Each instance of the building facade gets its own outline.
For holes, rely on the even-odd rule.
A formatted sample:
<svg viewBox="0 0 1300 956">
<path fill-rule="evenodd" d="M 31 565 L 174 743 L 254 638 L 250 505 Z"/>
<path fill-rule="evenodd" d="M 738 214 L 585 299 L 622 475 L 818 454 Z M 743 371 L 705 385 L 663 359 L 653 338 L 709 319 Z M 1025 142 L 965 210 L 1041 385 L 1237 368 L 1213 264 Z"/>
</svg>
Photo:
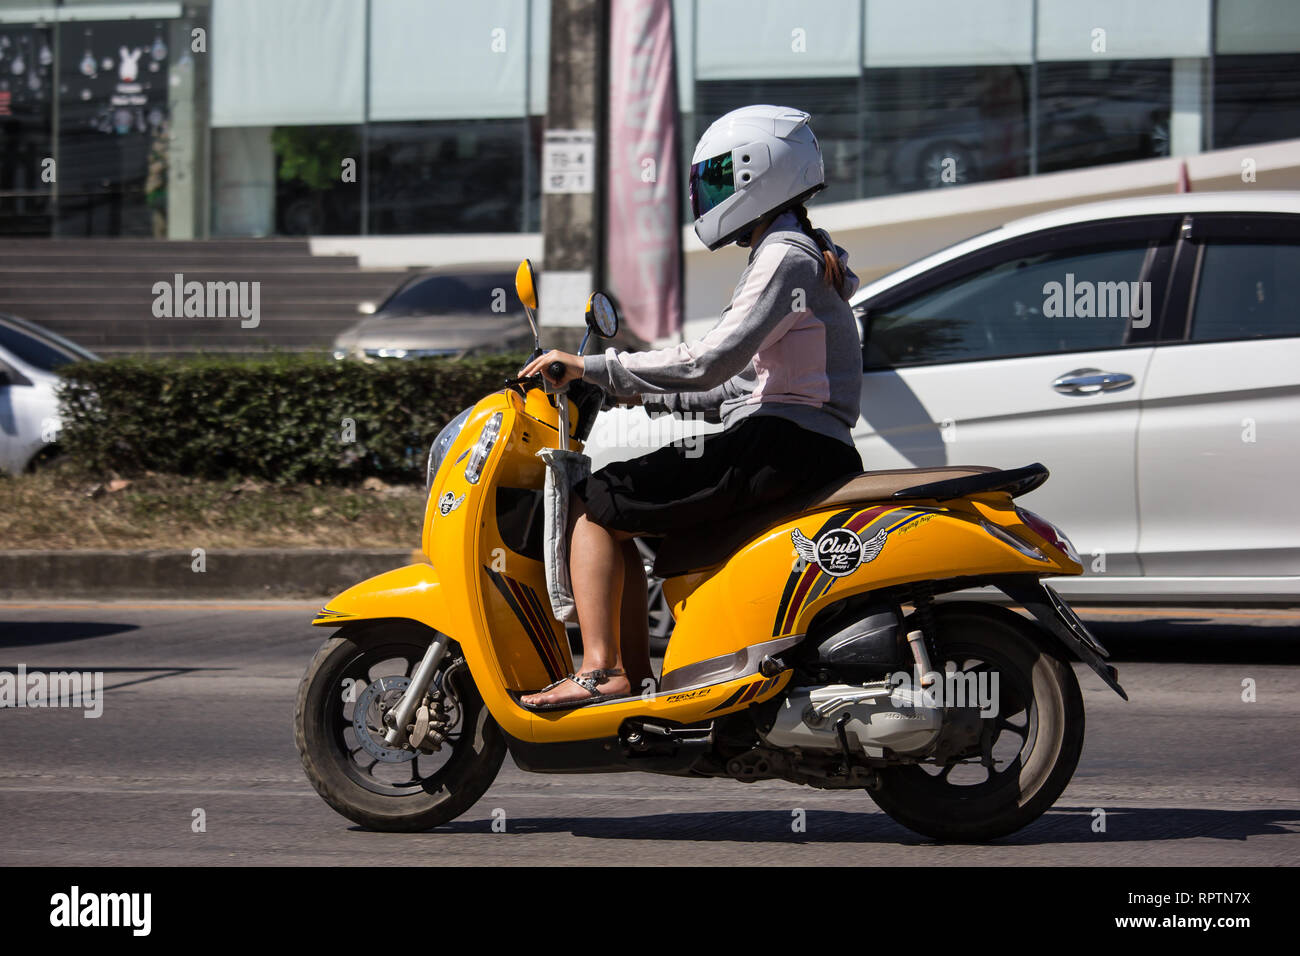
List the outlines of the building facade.
<svg viewBox="0 0 1300 956">
<path fill-rule="evenodd" d="M 290 236 L 533 233 L 539 229 L 539 169 L 549 56 L 549 0 L 209 0 L 125 2 L 106 0 L 0 0 L 0 235 L 200 238 Z M 874 0 L 673 0 L 684 150 L 715 116 L 746 103 L 769 102 L 809 109 L 824 149 L 829 186 L 825 201 L 842 201 L 1300 138 L 1300 3 L 1287 0 Z"/>
</svg>

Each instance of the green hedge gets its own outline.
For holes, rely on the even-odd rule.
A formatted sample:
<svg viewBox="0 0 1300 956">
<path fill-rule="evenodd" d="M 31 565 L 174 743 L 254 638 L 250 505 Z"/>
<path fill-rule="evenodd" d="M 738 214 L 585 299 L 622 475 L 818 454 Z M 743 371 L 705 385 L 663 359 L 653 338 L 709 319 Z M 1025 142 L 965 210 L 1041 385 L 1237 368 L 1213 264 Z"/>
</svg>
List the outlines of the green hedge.
<svg viewBox="0 0 1300 956">
<path fill-rule="evenodd" d="M 217 479 L 242 476 L 280 482 L 351 482 L 371 475 L 392 481 L 421 481 L 428 446 L 443 424 L 515 373 L 525 356 L 505 355 L 466 360 L 427 359 L 366 364 L 323 357 L 285 355 L 262 359 L 169 359 L 119 358 L 64 367 L 61 395 L 63 426 L 59 439 L 65 453 L 87 469 L 128 474 L 148 470 Z M 348 419 L 355 423 L 355 441 L 345 441 Z"/>
</svg>

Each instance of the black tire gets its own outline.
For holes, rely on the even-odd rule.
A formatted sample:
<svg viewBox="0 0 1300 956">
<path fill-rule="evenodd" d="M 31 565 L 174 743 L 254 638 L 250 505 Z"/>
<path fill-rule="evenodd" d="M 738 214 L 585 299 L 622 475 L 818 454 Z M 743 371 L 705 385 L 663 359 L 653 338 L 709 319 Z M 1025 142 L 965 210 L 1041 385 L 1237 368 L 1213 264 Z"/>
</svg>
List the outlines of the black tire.
<svg viewBox="0 0 1300 956">
<path fill-rule="evenodd" d="M 935 608 L 937 640 L 943 661 L 931 663 L 939 670 L 947 660 L 981 659 L 1001 671 L 998 715 L 980 720 L 982 752 L 986 742 L 990 756 L 1003 736 L 1012 747 L 1020 733 L 1013 719 L 1023 710 L 1025 732 L 1019 749 L 1005 767 L 994 771 L 956 763 L 944 771 L 933 764 L 893 766 L 881 771 L 881 788 L 868 794 L 895 821 L 923 835 L 947 842 L 982 842 L 1009 834 L 1029 824 L 1053 805 L 1070 781 L 1082 751 L 1085 723 L 1082 697 L 1072 668 L 1031 622 L 1006 609 L 967 604 L 954 604 Z M 952 774 L 958 767 L 984 773 L 985 781 L 966 784 L 952 782 Z"/>
<path fill-rule="evenodd" d="M 295 739 L 308 779 L 327 804 L 352 821 L 372 830 L 400 832 L 422 831 L 449 822 L 473 806 L 492 784 L 507 753 L 504 735 L 488 711 L 463 662 L 452 671 L 461 657 L 458 645 L 451 641 L 437 679 L 452 674 L 447 683 L 454 692 L 459 713 L 451 738 L 438 753 L 383 765 L 384 771 L 410 765 L 409 780 L 394 782 L 374 776 L 379 759 L 366 768 L 353 758 L 365 748 L 349 749 L 348 730 L 358 739 L 352 721 L 357 704 L 344 699 L 350 691 L 345 681 L 378 678 L 369 671 L 395 659 L 418 661 L 430 644 L 432 631 L 414 622 L 396 620 L 346 625 L 317 651 L 300 684 L 296 700 L 294 727 Z M 426 757 L 431 761 L 441 757 L 441 765 L 424 777 L 420 761 Z"/>
</svg>

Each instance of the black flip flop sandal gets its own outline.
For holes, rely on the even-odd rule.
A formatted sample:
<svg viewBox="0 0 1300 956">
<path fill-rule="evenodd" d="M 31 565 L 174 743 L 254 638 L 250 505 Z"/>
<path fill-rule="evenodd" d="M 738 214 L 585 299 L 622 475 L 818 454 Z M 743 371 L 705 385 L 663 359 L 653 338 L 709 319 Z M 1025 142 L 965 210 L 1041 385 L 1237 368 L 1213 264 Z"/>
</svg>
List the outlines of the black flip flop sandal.
<svg viewBox="0 0 1300 956">
<path fill-rule="evenodd" d="M 589 698 L 534 705 L 527 704 L 520 700 L 520 706 L 534 712 L 574 709 L 608 701 L 631 698 L 631 693 L 611 694 L 601 694 L 597 692 L 597 686 L 614 676 L 625 676 L 625 671 L 621 669 L 599 669 L 577 674 L 571 674 L 535 693 L 544 693 L 567 681 L 576 683 L 590 694 Z"/>
</svg>

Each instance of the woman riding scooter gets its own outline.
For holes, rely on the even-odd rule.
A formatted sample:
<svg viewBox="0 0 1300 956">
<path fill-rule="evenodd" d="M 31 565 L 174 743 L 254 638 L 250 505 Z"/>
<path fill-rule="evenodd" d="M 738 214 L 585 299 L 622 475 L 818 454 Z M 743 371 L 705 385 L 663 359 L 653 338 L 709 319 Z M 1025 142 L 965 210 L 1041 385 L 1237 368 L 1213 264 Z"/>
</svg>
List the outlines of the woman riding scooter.
<svg viewBox="0 0 1300 956">
<path fill-rule="evenodd" d="M 822 156 L 806 112 L 758 104 L 733 111 L 714 122 L 696 145 L 688 187 L 697 235 L 712 252 L 732 242 L 751 249 L 748 264 L 719 323 L 700 339 L 664 349 L 585 356 L 552 350 L 530 362 L 521 375 L 545 374 L 557 387 L 580 378 L 602 387 L 621 404 L 644 404 L 651 413 L 693 413 L 726 425 L 721 433 L 707 437 L 698 456 L 675 444 L 629 461 L 610 464 L 576 486 L 570 514 L 570 573 L 584 647 L 582 670 L 520 700 L 532 710 L 568 709 L 638 693 L 651 674 L 644 600 L 647 580 L 633 538 L 729 523 L 752 511 L 863 469 L 850 432 L 858 417 L 861 379 L 860 340 L 848 300 L 859 285 L 844 252 L 825 231 L 812 228 L 803 202 L 825 186 Z M 566 370 L 560 379 L 551 378 L 547 367 L 558 360 Z"/>
</svg>

